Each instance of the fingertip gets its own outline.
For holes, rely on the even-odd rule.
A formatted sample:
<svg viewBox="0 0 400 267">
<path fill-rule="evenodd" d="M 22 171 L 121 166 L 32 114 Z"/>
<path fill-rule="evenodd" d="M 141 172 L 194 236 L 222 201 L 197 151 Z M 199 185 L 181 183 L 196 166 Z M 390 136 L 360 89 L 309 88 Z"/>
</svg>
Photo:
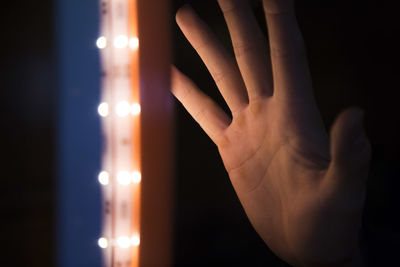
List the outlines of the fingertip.
<svg viewBox="0 0 400 267">
<path fill-rule="evenodd" d="M 171 89 L 173 92 L 175 88 L 178 81 L 179 76 L 180 72 L 179 71 L 175 66 L 171 64 L 171 69 L 170 67 L 171 73 Z"/>
<path fill-rule="evenodd" d="M 340 122 L 341 128 L 348 129 L 354 129 L 356 125 L 357 126 L 361 126 L 360 125 L 363 121 L 364 112 L 361 108 L 357 107 L 349 107 L 340 113 L 338 117 L 336 119 L 336 123 Z M 335 130 L 335 127 L 333 127 L 332 130 Z"/>
<path fill-rule="evenodd" d="M 183 85 L 188 82 L 190 82 L 187 80 L 185 81 L 186 76 L 175 66 L 171 64 L 171 91 L 178 99 L 181 94 L 182 96 L 182 91 L 186 91 L 183 89 L 187 87 Z"/>
<path fill-rule="evenodd" d="M 340 115 L 337 120 L 341 122 L 341 128 L 345 128 L 340 130 L 347 132 L 350 136 L 349 137 L 354 139 L 358 138 L 364 134 L 364 111 L 359 107 L 350 107 L 343 111 Z"/>
<path fill-rule="evenodd" d="M 338 117 L 331 130 L 331 152 L 333 161 L 342 166 L 351 166 L 348 168 L 357 170 L 364 167 L 369 164 L 369 162 L 371 155 L 371 150 L 370 143 L 366 134 L 364 126 L 364 111 L 358 107 L 351 107 L 342 112 Z"/>
<path fill-rule="evenodd" d="M 178 71 L 175 65 L 171 64 L 170 66 L 170 70 L 171 74 L 173 74 Z"/>
<path fill-rule="evenodd" d="M 186 4 L 184 5 L 178 9 L 177 13 L 176 11 L 175 19 L 178 25 L 181 26 L 187 16 L 194 12 L 193 8 L 188 4 Z"/>
<path fill-rule="evenodd" d="M 184 7 L 183 5 L 182 7 L 180 7 L 177 11 L 175 15 L 175 20 L 178 25 L 179 25 L 182 15 L 182 14 Z"/>
<path fill-rule="evenodd" d="M 366 134 L 364 127 L 364 112 L 361 108 L 355 107 L 347 109 L 340 114 L 337 119 L 332 128 L 331 135 L 331 153 L 332 161 L 330 167 L 334 174 L 336 174 L 331 177 L 335 177 L 334 181 L 341 181 L 347 185 L 352 184 L 356 185 L 357 187 L 361 184 L 364 184 L 368 176 L 369 167 L 371 159 L 371 144 Z"/>
<path fill-rule="evenodd" d="M 362 108 L 355 106 L 351 107 L 350 107 L 345 110 L 344 111 L 345 114 L 349 114 L 355 120 L 362 120 L 364 115 L 364 112 Z"/>
</svg>

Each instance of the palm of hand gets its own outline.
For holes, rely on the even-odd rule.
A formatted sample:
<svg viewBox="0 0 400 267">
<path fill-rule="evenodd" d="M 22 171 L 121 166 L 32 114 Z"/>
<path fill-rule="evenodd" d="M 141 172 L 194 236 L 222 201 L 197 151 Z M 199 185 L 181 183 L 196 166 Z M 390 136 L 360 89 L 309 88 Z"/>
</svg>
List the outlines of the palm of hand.
<svg viewBox="0 0 400 267">
<path fill-rule="evenodd" d="M 292 115 L 301 113 L 292 109 L 286 110 L 284 106 L 273 98 L 268 98 L 240 112 L 217 142 L 220 153 L 233 185 L 251 223 L 272 250 L 288 262 L 298 265 L 303 263 L 312 264 L 329 261 L 335 263 L 347 260 L 353 252 L 357 234 L 359 218 L 361 214 L 363 194 L 357 190 L 353 193 L 359 194 L 355 205 L 350 208 L 348 202 L 337 202 L 337 195 L 342 192 L 328 192 L 329 188 L 323 182 L 328 171 L 330 159 L 328 151 L 328 140 L 322 125 L 306 118 L 299 118 Z M 314 129 L 311 133 L 305 132 L 303 128 Z M 345 232 L 339 230 L 343 225 L 347 228 Z M 334 222 L 334 218 L 343 219 Z M 330 255 L 325 255 L 328 249 Z M 352 218 L 348 217 L 349 210 Z"/>
<path fill-rule="evenodd" d="M 318 266 L 340 265 L 353 256 L 356 246 L 364 197 L 363 179 L 365 179 L 369 156 L 369 145 L 361 131 L 360 112 L 356 110 L 345 112 L 339 117 L 332 131 L 330 143 L 313 99 L 311 84 L 302 45 L 301 35 L 296 26 L 290 1 L 264 0 L 270 36 L 271 60 L 265 51 L 263 41 L 249 7 L 239 0 L 219 0 L 233 40 L 237 63 L 229 57 L 204 24 L 189 7 L 178 11 L 177 20 L 182 30 L 204 61 L 232 112 L 232 120 L 207 96 L 202 93 L 189 79 L 177 70 L 173 69 L 172 84 L 173 92 L 218 147 L 221 156 L 236 192 L 253 226 L 271 249 L 284 260 L 295 265 Z M 346 163 L 351 158 L 355 166 L 350 171 Z M 354 150 L 363 152 L 362 156 L 355 155 Z M 272 69 L 268 66 L 267 61 L 271 61 Z"/>
</svg>

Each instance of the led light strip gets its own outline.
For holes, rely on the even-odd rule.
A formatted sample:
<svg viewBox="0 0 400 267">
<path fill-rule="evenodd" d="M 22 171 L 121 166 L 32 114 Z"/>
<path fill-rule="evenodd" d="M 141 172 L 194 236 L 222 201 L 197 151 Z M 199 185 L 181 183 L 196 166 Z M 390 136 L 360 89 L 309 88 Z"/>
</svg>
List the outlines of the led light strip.
<svg viewBox="0 0 400 267">
<path fill-rule="evenodd" d="M 102 85 L 101 102 L 98 107 L 98 112 L 102 120 L 103 144 L 102 169 L 99 173 L 98 180 L 102 188 L 104 214 L 103 219 L 103 235 L 98 240 L 98 244 L 103 250 L 103 260 L 105 266 L 128 266 L 135 267 L 139 266 L 140 225 L 140 183 L 142 178 L 140 156 L 140 118 L 141 108 L 139 98 L 139 40 L 138 35 L 137 0 L 100 0 L 101 14 L 101 35 L 97 40 L 96 44 L 100 51 L 102 67 Z"/>
</svg>

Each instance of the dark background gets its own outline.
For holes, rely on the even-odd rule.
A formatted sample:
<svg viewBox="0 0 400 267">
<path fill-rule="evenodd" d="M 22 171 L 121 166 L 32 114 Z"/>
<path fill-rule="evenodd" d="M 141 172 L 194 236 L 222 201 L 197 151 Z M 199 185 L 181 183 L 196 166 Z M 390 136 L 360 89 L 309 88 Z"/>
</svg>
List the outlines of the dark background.
<svg viewBox="0 0 400 267">
<path fill-rule="evenodd" d="M 399 42 L 396 37 L 399 33 L 398 13 L 394 5 L 382 2 L 349 7 L 346 1 L 326 1 L 316 4 L 311 1 L 297 1 L 297 14 L 307 47 L 317 102 L 327 127 L 331 125 L 336 115 L 346 106 L 357 105 L 365 109 L 367 133 L 372 142 L 373 154 L 363 226 L 362 246 L 371 266 L 395 266 L 398 261 L 396 254 L 400 248 L 399 218 L 397 214 L 399 201 L 399 111 L 399 94 L 398 78 Z M 0 236 L 1 266 L 54 266 L 56 258 L 56 198 L 54 189 L 56 184 L 56 154 L 57 148 L 56 131 L 57 119 L 55 98 L 58 94 L 56 68 L 58 56 L 55 49 L 54 4 L 49 0 L 41 1 L 8 1 L 3 4 L 0 19 L 1 115 L 0 149 L 1 153 Z M 286 266 L 271 253 L 252 229 L 236 197 L 218 156 L 216 148 L 178 103 L 177 107 L 175 233 L 175 266 Z M 174 24 L 173 27 L 174 63 L 193 79 L 199 86 L 223 104 L 211 79 L 200 60 Z M 230 49 L 229 37 L 219 10 L 215 1 L 190 1 L 202 17 L 209 23 L 226 46 Z M 254 0 L 254 7 L 260 23 L 264 23 L 261 6 Z M 173 12 L 186 1 L 176 0 L 173 4 Z"/>
</svg>

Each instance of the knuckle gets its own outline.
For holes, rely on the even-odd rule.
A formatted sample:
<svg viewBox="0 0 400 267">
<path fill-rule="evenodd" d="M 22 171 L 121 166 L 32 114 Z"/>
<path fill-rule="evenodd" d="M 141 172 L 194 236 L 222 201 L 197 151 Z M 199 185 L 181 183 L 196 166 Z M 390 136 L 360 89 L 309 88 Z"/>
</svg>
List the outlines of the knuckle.
<svg viewBox="0 0 400 267">
<path fill-rule="evenodd" d="M 233 45 L 234 51 L 236 58 L 240 58 L 244 56 L 243 55 L 250 53 L 257 50 L 257 46 L 252 43 L 246 42 L 234 42 Z"/>
<path fill-rule="evenodd" d="M 232 0 L 219 0 L 219 2 L 221 9 L 224 14 L 234 13 L 240 10 L 238 1 Z"/>
<path fill-rule="evenodd" d="M 220 86 L 229 75 L 229 72 L 223 71 L 219 72 L 216 72 L 212 73 L 212 76 L 216 85 L 219 86 Z"/>
<path fill-rule="evenodd" d="M 276 46 L 272 45 L 270 47 L 270 53 L 272 57 L 278 57 L 282 58 L 293 57 L 302 57 L 306 55 L 306 51 L 305 46 L 303 41 L 300 41 L 296 43 L 298 44 L 294 44 L 289 47 L 285 47 L 274 45 Z"/>
</svg>

